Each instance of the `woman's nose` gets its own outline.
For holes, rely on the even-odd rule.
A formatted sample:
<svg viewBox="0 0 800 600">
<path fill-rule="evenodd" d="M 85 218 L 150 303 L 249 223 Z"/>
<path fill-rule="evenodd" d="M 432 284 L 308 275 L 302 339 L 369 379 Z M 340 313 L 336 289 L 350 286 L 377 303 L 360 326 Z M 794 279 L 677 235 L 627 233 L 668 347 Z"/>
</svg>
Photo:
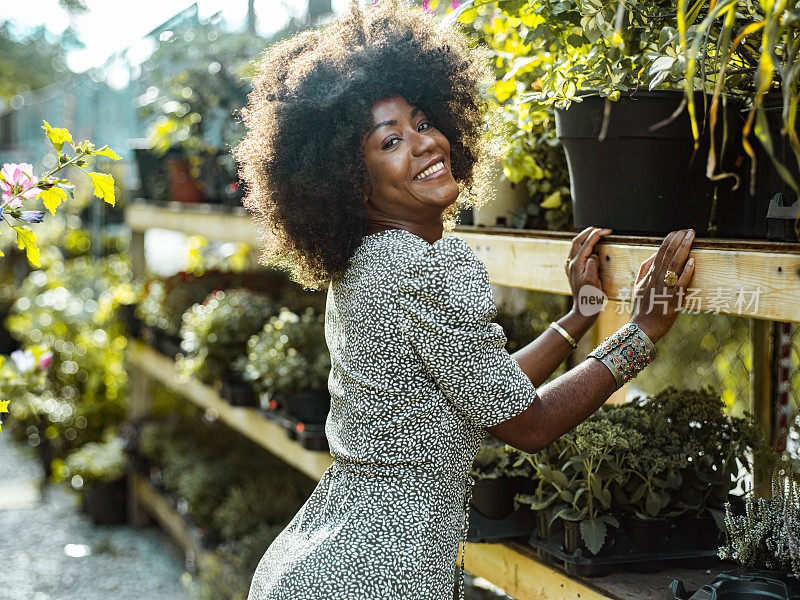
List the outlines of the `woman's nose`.
<svg viewBox="0 0 800 600">
<path fill-rule="evenodd" d="M 411 135 L 411 145 L 412 153 L 417 156 L 422 155 L 436 147 L 436 143 L 432 136 L 428 135 L 424 132 L 414 131 Z"/>
</svg>

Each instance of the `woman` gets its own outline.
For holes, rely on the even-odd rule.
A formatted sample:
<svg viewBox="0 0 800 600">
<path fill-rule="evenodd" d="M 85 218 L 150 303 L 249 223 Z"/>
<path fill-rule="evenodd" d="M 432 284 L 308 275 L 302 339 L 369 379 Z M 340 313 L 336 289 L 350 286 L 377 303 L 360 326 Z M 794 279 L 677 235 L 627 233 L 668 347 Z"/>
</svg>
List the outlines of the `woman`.
<svg viewBox="0 0 800 600">
<path fill-rule="evenodd" d="M 244 120 L 249 130 L 236 152 L 248 190 L 245 203 L 263 227 L 266 250 L 262 262 L 289 268 L 295 280 L 315 289 L 327 285 L 326 338 L 332 361 L 329 383 L 332 407 L 325 427 L 334 461 L 305 505 L 266 551 L 254 575 L 248 600 L 416 599 L 441 600 L 453 598 L 458 545 L 466 533 L 470 482 L 468 472 L 486 431 L 521 450 L 536 452 L 585 419 L 654 356 L 653 344 L 669 330 L 676 317 L 679 292 L 688 285 L 694 269 L 688 258 L 692 231 L 673 232 L 640 269 L 637 286 L 638 307 L 631 322 L 578 366 L 547 385 L 542 385 L 594 321 L 574 309 L 513 357 L 507 354 L 503 329 L 491 320 L 496 314 L 486 269 L 463 239 L 442 234 L 452 226 L 458 208 L 476 200 L 487 158 L 480 124 L 483 111 L 479 87 L 487 79 L 486 63 L 458 32 L 437 30 L 430 16 L 416 10 L 385 4 L 362 13 L 355 5 L 350 16 L 321 31 L 303 33 L 271 49 L 261 60 Z M 586 284 L 601 288 L 595 244 L 609 229 L 588 228 L 574 239 L 566 268 L 574 295 Z M 654 293 L 667 294 L 669 311 L 643 310 Z"/>
</svg>

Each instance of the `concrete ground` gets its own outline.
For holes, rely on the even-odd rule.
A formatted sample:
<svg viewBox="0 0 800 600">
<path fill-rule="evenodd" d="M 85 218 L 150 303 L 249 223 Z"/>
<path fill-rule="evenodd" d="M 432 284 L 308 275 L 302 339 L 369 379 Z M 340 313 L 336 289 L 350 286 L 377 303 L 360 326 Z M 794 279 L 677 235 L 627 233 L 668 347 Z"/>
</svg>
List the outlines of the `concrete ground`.
<svg viewBox="0 0 800 600">
<path fill-rule="evenodd" d="M 123 525 L 95 525 L 78 508 L 78 496 L 65 485 L 50 485 L 41 490 L 42 471 L 33 449 L 13 442 L 9 432 L 0 434 L 0 562 L 0 599 L 9 600 L 184 600 L 181 578 L 184 571 L 183 560 L 178 549 L 161 530 L 154 526 L 136 529 Z M 467 576 L 466 600 L 513 600 L 484 580 Z"/>
<path fill-rule="evenodd" d="M 162 532 L 153 525 L 137 530 L 124 525 L 94 526 L 88 517 L 78 510 L 76 494 L 63 485 L 48 486 L 44 495 L 39 488 L 42 475 L 40 465 L 33 452 L 11 440 L 10 432 L 0 434 L 0 561 L 0 597 L 4 600 L 181 600 L 184 596 L 181 581 L 183 562 L 176 549 Z"/>
</svg>

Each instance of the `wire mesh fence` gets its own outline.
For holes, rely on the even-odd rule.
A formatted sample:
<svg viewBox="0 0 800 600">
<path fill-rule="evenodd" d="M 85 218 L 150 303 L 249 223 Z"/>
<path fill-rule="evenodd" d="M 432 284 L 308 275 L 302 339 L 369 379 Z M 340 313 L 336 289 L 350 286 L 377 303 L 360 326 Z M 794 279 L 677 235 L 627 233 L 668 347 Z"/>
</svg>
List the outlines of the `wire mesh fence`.
<svg viewBox="0 0 800 600">
<path fill-rule="evenodd" d="M 687 389 L 710 387 L 718 392 L 725 402 L 731 414 L 740 415 L 753 408 L 751 375 L 754 367 L 752 319 L 722 314 L 685 312 L 679 315 L 672 329 L 658 344 L 658 356 L 641 375 L 631 382 L 628 396 L 654 394 L 670 386 Z M 775 448 L 800 458 L 800 324 L 774 322 L 771 327 L 772 377 L 771 393 L 775 402 L 773 436 Z M 508 340 L 507 348 L 512 354 L 545 330 L 548 324 L 564 315 L 569 308 L 569 298 L 561 295 L 493 286 L 498 310 L 496 321 L 504 327 Z M 565 371 L 563 364 L 550 378 L 557 377 Z"/>
</svg>

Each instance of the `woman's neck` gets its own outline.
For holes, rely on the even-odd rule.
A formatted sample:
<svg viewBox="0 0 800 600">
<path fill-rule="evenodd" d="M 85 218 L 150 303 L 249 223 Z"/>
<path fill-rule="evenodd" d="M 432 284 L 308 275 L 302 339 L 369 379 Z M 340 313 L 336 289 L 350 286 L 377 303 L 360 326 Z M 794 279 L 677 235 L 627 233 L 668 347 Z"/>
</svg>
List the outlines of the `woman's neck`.
<svg viewBox="0 0 800 600">
<path fill-rule="evenodd" d="M 416 223 L 405 220 L 379 219 L 368 219 L 366 235 L 390 229 L 400 229 L 405 230 L 424 239 L 431 244 L 442 238 L 443 232 L 443 226 L 441 221 L 430 223 Z"/>
</svg>

